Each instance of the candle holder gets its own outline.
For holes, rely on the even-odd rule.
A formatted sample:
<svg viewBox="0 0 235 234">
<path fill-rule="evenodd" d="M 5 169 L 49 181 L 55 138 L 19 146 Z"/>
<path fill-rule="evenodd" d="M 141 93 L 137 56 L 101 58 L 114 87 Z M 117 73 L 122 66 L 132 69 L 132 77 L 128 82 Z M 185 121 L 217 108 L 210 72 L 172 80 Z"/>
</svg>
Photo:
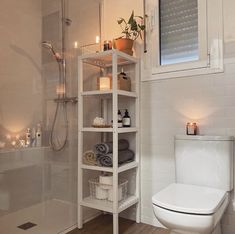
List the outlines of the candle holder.
<svg viewBox="0 0 235 234">
<path fill-rule="evenodd" d="M 100 76 L 102 77 L 98 77 L 97 82 L 97 89 L 103 91 L 107 90 L 111 90 L 112 88 L 112 86 L 111 77 L 107 76 Z"/>
<path fill-rule="evenodd" d="M 197 124 L 195 123 L 188 122 L 186 126 L 186 134 L 189 135 L 197 135 Z"/>
</svg>

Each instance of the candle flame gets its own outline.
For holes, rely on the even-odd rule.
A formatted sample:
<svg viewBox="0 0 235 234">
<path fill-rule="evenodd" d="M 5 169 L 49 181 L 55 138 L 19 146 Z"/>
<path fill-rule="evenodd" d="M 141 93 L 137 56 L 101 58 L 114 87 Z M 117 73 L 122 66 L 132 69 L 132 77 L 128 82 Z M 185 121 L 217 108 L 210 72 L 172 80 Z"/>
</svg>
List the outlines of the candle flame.
<svg viewBox="0 0 235 234">
<path fill-rule="evenodd" d="M 98 36 L 96 36 L 96 42 L 97 44 L 100 43 L 100 37 Z"/>
</svg>

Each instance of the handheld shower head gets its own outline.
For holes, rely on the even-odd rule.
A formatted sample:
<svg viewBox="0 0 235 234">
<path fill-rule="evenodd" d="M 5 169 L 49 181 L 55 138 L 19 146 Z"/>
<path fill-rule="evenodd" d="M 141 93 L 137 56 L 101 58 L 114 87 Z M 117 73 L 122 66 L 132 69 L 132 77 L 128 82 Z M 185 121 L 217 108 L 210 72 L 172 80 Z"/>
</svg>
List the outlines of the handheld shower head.
<svg viewBox="0 0 235 234">
<path fill-rule="evenodd" d="M 59 62 L 63 59 L 62 58 L 59 53 L 55 52 L 53 45 L 49 42 L 47 41 L 43 41 L 42 44 L 43 47 L 50 50 L 58 62 Z"/>
<path fill-rule="evenodd" d="M 43 41 L 42 44 L 43 47 L 48 49 L 53 50 L 53 47 L 51 43 L 47 41 Z"/>
</svg>

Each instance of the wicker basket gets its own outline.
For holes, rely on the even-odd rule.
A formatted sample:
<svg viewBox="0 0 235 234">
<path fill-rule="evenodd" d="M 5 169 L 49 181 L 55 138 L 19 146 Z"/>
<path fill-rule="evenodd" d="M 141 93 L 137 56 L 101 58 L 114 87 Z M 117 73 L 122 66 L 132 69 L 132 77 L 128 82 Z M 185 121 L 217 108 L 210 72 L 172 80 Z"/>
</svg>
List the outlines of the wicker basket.
<svg viewBox="0 0 235 234">
<path fill-rule="evenodd" d="M 112 202 L 113 200 L 113 187 L 114 186 L 110 185 L 99 183 L 99 178 L 93 178 L 95 179 L 90 179 L 89 182 L 90 195 L 92 199 L 106 200 Z M 119 181 L 118 196 L 118 200 L 121 201 L 127 198 L 127 187 L 128 181 L 126 180 L 121 180 Z"/>
</svg>

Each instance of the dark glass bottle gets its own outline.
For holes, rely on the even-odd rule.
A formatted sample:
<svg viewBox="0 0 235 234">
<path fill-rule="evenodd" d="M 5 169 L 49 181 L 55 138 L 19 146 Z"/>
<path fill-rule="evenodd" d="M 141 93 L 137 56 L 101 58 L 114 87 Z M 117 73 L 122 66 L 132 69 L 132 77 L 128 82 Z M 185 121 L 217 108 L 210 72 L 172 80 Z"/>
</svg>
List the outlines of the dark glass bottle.
<svg viewBox="0 0 235 234">
<path fill-rule="evenodd" d="M 123 126 L 124 127 L 130 127 L 131 125 L 131 119 L 129 115 L 128 111 L 126 108 L 125 114 L 122 120 Z"/>
<path fill-rule="evenodd" d="M 123 127 L 123 120 L 122 115 L 120 110 L 118 110 L 118 127 L 120 127 L 118 128 Z"/>
</svg>

